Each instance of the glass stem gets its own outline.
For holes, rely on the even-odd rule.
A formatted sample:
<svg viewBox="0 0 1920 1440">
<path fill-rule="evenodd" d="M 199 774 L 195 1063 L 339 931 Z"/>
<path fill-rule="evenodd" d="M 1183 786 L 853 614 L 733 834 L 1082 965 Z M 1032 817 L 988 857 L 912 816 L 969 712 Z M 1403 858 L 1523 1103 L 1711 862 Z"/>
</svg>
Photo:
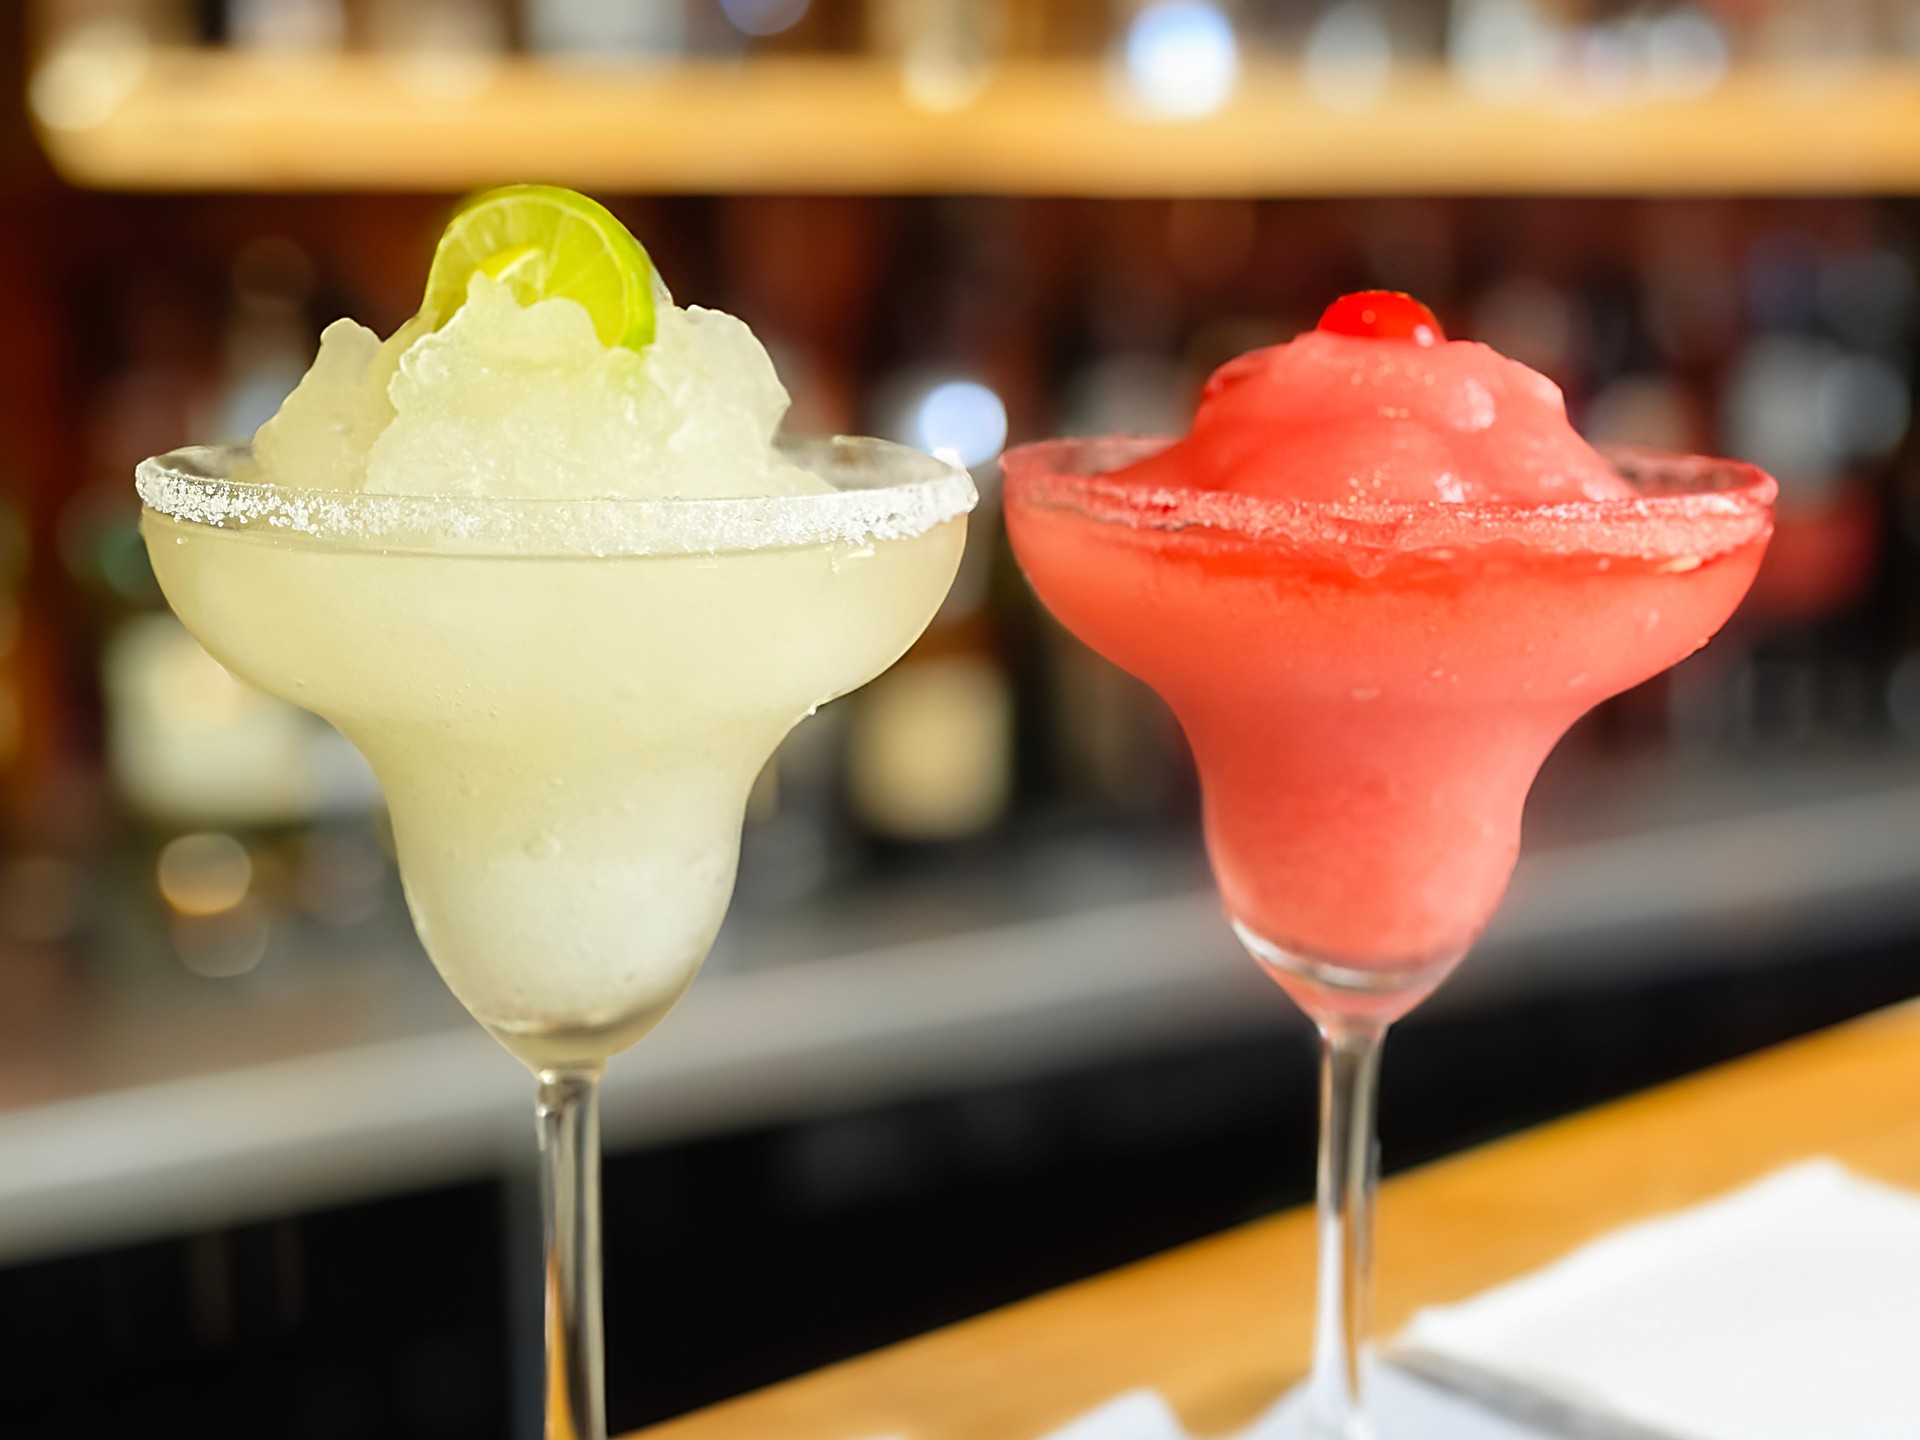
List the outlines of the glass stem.
<svg viewBox="0 0 1920 1440">
<path fill-rule="evenodd" d="M 599 1070 L 595 1069 L 542 1071 L 538 1076 L 537 1118 L 545 1253 L 546 1372 L 545 1440 L 606 1440 L 601 1280 L 600 1156 L 598 1104 Z"/>
<path fill-rule="evenodd" d="M 1373 1440 L 1365 1400 L 1374 1207 L 1377 1171 L 1375 1156 L 1377 1083 L 1386 1023 L 1374 1020 L 1340 1018 L 1321 1022 L 1322 1068 L 1317 1194 L 1318 1276 L 1314 1357 L 1307 1398 L 1306 1440 Z"/>
</svg>

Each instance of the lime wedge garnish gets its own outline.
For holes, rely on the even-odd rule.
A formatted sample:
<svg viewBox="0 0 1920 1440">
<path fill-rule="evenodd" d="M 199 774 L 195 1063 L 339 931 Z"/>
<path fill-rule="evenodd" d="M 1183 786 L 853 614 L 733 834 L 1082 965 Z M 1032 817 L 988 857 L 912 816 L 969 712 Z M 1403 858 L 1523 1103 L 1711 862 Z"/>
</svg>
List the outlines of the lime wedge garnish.
<svg viewBox="0 0 1920 1440">
<path fill-rule="evenodd" d="M 516 185 L 481 193 L 467 201 L 452 218 L 438 244 L 429 273 L 423 307 L 435 326 L 444 324 L 465 301 L 470 277 L 478 270 L 507 285 L 520 304 L 561 296 L 579 302 L 587 311 L 602 342 L 637 349 L 651 342 L 654 332 L 652 265 L 644 249 L 620 221 L 598 202 L 571 190 L 541 185 Z"/>
</svg>

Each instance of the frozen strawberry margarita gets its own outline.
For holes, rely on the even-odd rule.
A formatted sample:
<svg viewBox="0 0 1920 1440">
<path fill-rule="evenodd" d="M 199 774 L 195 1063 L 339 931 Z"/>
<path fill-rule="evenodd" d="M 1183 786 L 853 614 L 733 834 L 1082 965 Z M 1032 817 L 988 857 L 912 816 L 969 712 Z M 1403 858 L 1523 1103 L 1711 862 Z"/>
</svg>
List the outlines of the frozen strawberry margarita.
<svg viewBox="0 0 1920 1440">
<path fill-rule="evenodd" d="M 1294 969 L 1346 977 L 1353 990 L 1410 1005 L 1460 957 L 1497 907 L 1516 859 L 1524 799 L 1544 756 L 1590 707 L 1670 666 L 1708 641 L 1748 589 L 1770 531 L 1771 479 L 1736 462 L 1600 455 L 1573 430 L 1553 382 L 1480 344 L 1447 341 L 1424 305 L 1376 291 L 1339 300 L 1312 333 L 1232 360 L 1210 378 L 1189 435 L 1177 441 L 1050 441 L 1008 455 L 1009 526 L 1019 560 L 1045 604 L 1085 643 L 1156 688 L 1176 711 L 1200 764 L 1210 856 L 1228 911 L 1248 941 L 1291 985 Z"/>
<path fill-rule="evenodd" d="M 1552 382 L 1480 345 L 1447 341 L 1430 311 L 1404 295 L 1374 291 L 1337 300 L 1311 334 L 1230 361 L 1207 384 L 1190 434 L 1179 440 L 1055 441 L 1007 455 L 1007 513 L 1014 550 L 1041 599 L 1082 641 L 1159 690 L 1184 725 L 1201 772 L 1208 854 L 1240 940 L 1315 1021 L 1323 1037 L 1315 1343 L 1302 1440 L 1377 1440 L 1365 1399 L 1377 1074 L 1385 1028 L 1443 980 L 1496 910 L 1514 866 L 1526 793 L 1548 751 L 1585 711 L 1705 645 L 1749 588 L 1770 533 L 1774 482 L 1752 467 L 1718 460 L 1599 454 L 1574 432 Z"/>
</svg>

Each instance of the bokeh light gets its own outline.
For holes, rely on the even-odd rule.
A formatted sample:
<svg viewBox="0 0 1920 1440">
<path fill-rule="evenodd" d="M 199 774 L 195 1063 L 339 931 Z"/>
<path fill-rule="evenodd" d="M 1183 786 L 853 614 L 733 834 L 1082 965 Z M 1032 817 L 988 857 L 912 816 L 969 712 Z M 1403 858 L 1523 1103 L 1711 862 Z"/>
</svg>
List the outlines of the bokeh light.
<svg viewBox="0 0 1920 1440">
<path fill-rule="evenodd" d="M 175 951 L 182 965 L 193 973 L 209 979 L 235 978 L 253 971 L 265 956 L 271 929 L 265 906 L 250 896 L 223 912 L 205 915 L 177 914 L 170 928 Z"/>
<path fill-rule="evenodd" d="M 242 902 L 253 880 L 253 866 L 246 848 L 230 834 L 205 832 L 179 836 L 163 847 L 156 865 L 156 883 L 163 898 L 181 915 L 206 916 L 228 911 Z"/>
<path fill-rule="evenodd" d="M 1221 7 L 1206 0 L 1156 0 L 1136 13 L 1125 34 L 1122 53 L 1126 85 L 1132 98 L 1147 109 L 1167 116 L 1198 118 L 1223 108 L 1237 87 L 1240 69 L 1239 45 L 1233 25 Z"/>
<path fill-rule="evenodd" d="M 918 445 L 932 453 L 951 455 L 964 465 L 979 465 L 996 457 L 1005 444 L 1007 436 L 1007 413 L 1002 399 L 987 386 L 975 380 L 961 379 L 935 384 L 918 404 L 913 426 Z"/>
<path fill-rule="evenodd" d="M 72 131 L 88 130 L 107 121 L 136 86 L 148 65 L 148 43 L 142 28 L 123 18 L 104 18 L 80 27 L 46 57 L 32 77 L 28 90 L 29 105 L 36 117 L 50 129 Z"/>
</svg>

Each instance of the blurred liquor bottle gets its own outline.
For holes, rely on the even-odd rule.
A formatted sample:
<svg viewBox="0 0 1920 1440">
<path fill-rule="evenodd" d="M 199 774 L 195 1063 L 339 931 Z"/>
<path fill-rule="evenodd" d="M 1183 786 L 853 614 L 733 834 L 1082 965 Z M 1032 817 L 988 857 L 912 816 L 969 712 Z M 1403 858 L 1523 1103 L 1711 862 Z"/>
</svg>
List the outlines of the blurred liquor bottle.
<svg viewBox="0 0 1920 1440">
<path fill-rule="evenodd" d="M 1886 728 L 1899 538 L 1885 527 L 1888 467 L 1906 440 L 1912 408 L 1914 276 L 1910 261 L 1879 239 L 1874 207 L 1835 200 L 1814 213 L 1777 215 L 1748 234 L 1737 267 L 1743 337 L 1727 356 L 1719 380 L 1720 448 L 1764 466 L 1781 482 L 1774 538 L 1756 583 L 1717 661 L 1703 657 L 1675 672 L 1675 726 L 1685 735 L 1720 737 L 1771 750 L 1850 743 Z"/>
<path fill-rule="evenodd" d="M 965 87 L 958 82 L 983 80 L 1002 58 L 1088 58 L 1099 55 L 1110 39 L 1113 16 L 1110 0 L 864 0 L 866 50 L 899 61 L 908 78 L 910 94 L 922 95 L 919 76 L 929 100 L 951 84 L 957 96 Z"/>
<path fill-rule="evenodd" d="M 1895 737 L 1908 744 L 1920 747 L 1920 452 L 1910 436 L 1894 476 L 1895 512 L 1899 523 L 1891 528 L 1893 555 L 1889 567 L 1895 588 L 1889 661 L 1884 696 L 1888 718 Z"/>
<path fill-rule="evenodd" d="M 1094 233 L 1080 235 L 1075 270 L 1054 278 L 1071 292 L 1055 348 L 1073 357 L 1053 391 L 1053 412 L 1039 429 L 1072 435 L 1123 434 L 1172 436 L 1187 429 L 1202 381 L 1214 366 L 1241 350 L 1282 338 L 1244 313 L 1242 288 L 1254 248 L 1255 212 L 1239 201 L 1137 202 L 1112 208 Z M 1022 581 L 1022 629 L 1029 637 L 1027 694 L 1032 709 L 1030 777 L 1038 800 L 1067 812 L 1163 820 L 1180 814 L 1191 789 L 1185 742 L 1167 709 L 1149 689 L 1085 648 L 1032 602 Z"/>
<path fill-rule="evenodd" d="M 899 65 L 905 95 L 924 108 L 937 111 L 958 110 L 971 102 L 986 88 L 1015 38 L 1013 18 L 1006 0 L 866 0 L 864 48 Z M 1037 14 L 1044 8 L 1034 5 L 1029 14 Z"/>
<path fill-rule="evenodd" d="M 876 202 L 841 197 L 730 197 L 714 207 L 713 245 L 692 244 L 683 258 L 685 292 L 707 296 L 746 321 L 766 345 L 792 401 L 783 429 L 795 435 L 850 433 L 861 429 L 860 398 L 864 369 L 885 297 L 878 282 L 889 264 L 890 236 L 886 210 Z M 850 832 L 846 792 L 848 701 L 827 705 L 795 729 L 768 764 L 753 795 L 744 839 L 743 902 L 779 906 L 851 866 L 857 845 Z M 690 215 L 683 216 L 693 234 L 700 234 Z M 702 276 L 702 260 L 713 269 Z"/>
<path fill-rule="evenodd" d="M 847 788 L 851 812 L 863 833 L 884 841 L 920 844 L 964 840 L 992 829 L 1006 814 L 1013 798 L 1014 698 L 999 644 L 1000 637 L 977 577 L 971 575 L 908 655 L 856 696 L 848 712 Z"/>
<path fill-rule="evenodd" d="M 348 32 L 345 0 L 227 0 L 220 36 L 230 45 L 238 49 L 270 54 L 293 56 L 337 52 L 345 47 Z"/>
<path fill-rule="evenodd" d="M 720 11 L 739 32 L 750 54 L 853 53 L 863 48 L 862 0 L 720 0 Z"/>
<path fill-rule="evenodd" d="M 135 817 L 162 830 L 200 825 L 296 824 L 330 810 L 365 811 L 376 793 L 357 755 L 323 723 L 234 679 L 167 613 L 148 566 L 128 477 L 139 458 L 177 445 L 184 435 L 245 439 L 277 409 L 310 360 L 314 328 L 307 308 L 316 286 L 315 264 L 304 250 L 285 238 L 261 237 L 243 244 L 234 255 L 225 322 L 188 321 L 159 281 L 128 296 L 126 364 L 102 389 L 89 434 L 91 484 L 70 498 L 63 519 L 63 557 L 99 633 L 99 676 L 107 766 L 118 793 Z M 209 332 L 222 337 L 210 365 L 183 339 Z"/>
<path fill-rule="evenodd" d="M 413 88 L 434 97 L 453 99 L 477 93 L 492 80 L 500 57 L 509 47 L 511 16 L 508 0 L 357 0 L 350 34 L 355 43 L 388 59 Z"/>
<path fill-rule="evenodd" d="M 521 0 L 521 33 L 528 51 L 574 62 L 634 63 L 690 57 L 732 57 L 748 54 L 813 53 L 857 50 L 860 37 L 858 0 Z"/>
<path fill-rule="evenodd" d="M 25 587 L 32 556 L 25 514 L 16 497 L 15 477 L 0 472 L 0 776 L 12 780 L 14 768 L 21 759 L 25 714 L 33 699 L 34 669 L 22 652 Z"/>
<path fill-rule="evenodd" d="M 1014 201 L 941 201 L 915 215 L 915 225 L 896 237 L 882 342 L 887 359 L 871 393 L 876 431 L 968 466 L 981 492 L 957 579 L 928 632 L 892 670 L 852 698 L 848 719 L 847 792 L 850 812 L 863 833 L 885 842 L 959 842 L 996 827 L 1014 801 L 1016 705 L 995 581 L 1008 563 L 1000 519 L 998 458 L 1014 421 L 1041 388 L 1032 362 L 1039 349 L 1023 233 L 1024 208 Z"/>
<path fill-rule="evenodd" d="M 690 45 L 690 0 L 522 0 L 522 28 L 525 46 L 534 54 L 577 62 L 669 61 L 684 54 Z"/>
<path fill-rule="evenodd" d="M 43 54 L 68 44 L 112 43 L 116 35 L 154 45 L 188 44 L 201 37 L 202 7 L 194 0 L 45 0 L 30 10 L 35 48 Z"/>
<path fill-rule="evenodd" d="M 313 356 L 315 327 L 308 309 L 317 281 L 313 258 L 293 240 L 265 235 L 244 243 L 234 256 L 218 373 L 197 414 L 188 418 L 187 432 L 216 439 L 247 440 L 274 414 L 305 371 Z"/>
</svg>

